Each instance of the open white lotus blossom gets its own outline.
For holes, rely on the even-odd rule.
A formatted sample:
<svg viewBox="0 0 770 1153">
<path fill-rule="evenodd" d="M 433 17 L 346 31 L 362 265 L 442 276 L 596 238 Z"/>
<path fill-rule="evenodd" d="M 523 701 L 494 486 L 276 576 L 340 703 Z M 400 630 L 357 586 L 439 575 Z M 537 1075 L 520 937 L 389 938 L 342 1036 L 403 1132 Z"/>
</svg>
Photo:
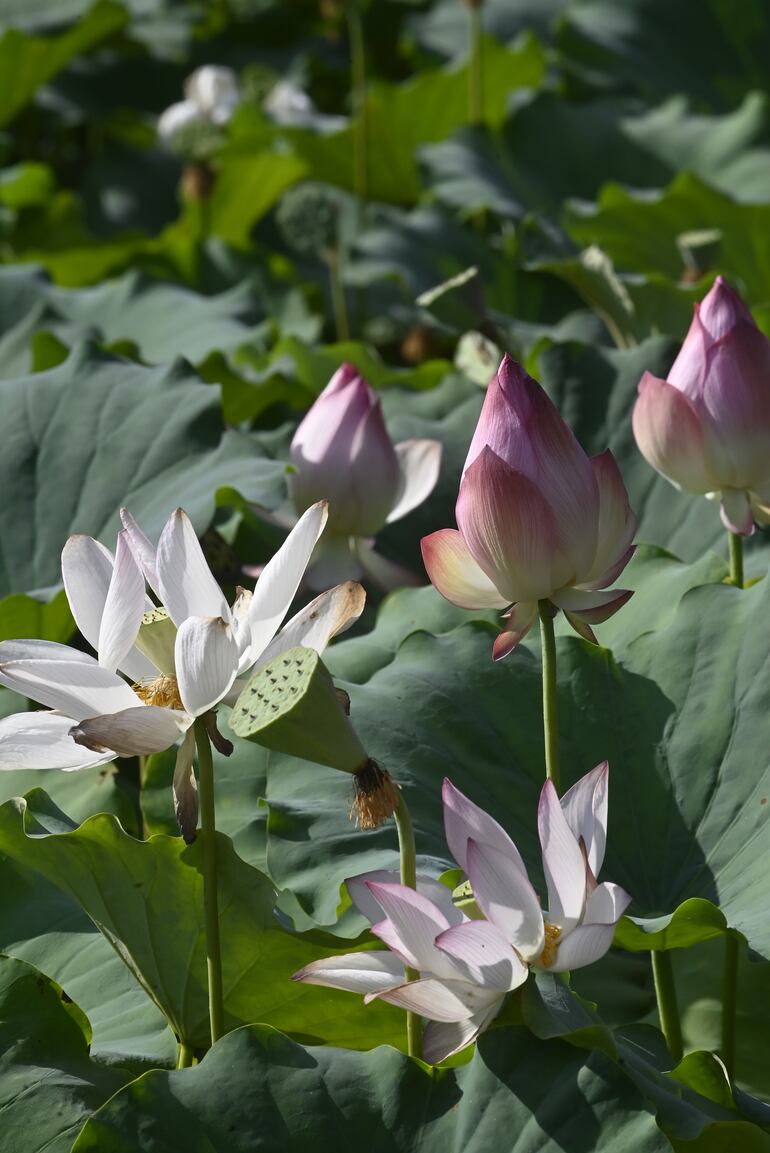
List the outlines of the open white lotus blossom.
<svg viewBox="0 0 770 1153">
<path fill-rule="evenodd" d="M 254 592 L 242 590 L 231 608 L 210 570 L 189 518 L 181 508 L 170 515 L 155 549 L 126 509 L 114 556 L 91 536 L 70 536 L 62 553 L 62 575 L 71 610 L 82 635 L 96 650 L 98 658 L 65 645 L 39 640 L 6 641 L 0 644 L 0 683 L 53 711 L 22 713 L 0 720 L 0 769 L 60 768 L 69 771 L 105 763 L 119 756 L 145 755 L 165 750 L 184 735 L 173 783 L 178 806 L 194 808 L 193 721 L 223 703 L 232 704 L 245 683 L 239 677 L 299 643 L 322 652 L 331 637 L 356 619 L 364 605 L 364 590 L 351 582 L 324 593 L 290 620 L 277 636 L 278 629 L 293 599 L 328 515 L 325 501 L 310 507 L 263 570 Z M 157 607 L 146 593 L 148 584 L 163 607 Z M 222 745 L 211 716 L 210 735 Z"/>
<path fill-rule="evenodd" d="M 313 101 L 304 89 L 291 79 L 280 79 L 271 89 L 264 100 L 263 109 L 268 118 L 278 125 L 312 129 L 326 133 L 340 130 L 345 127 L 347 121 L 344 117 L 319 113 Z"/>
<path fill-rule="evenodd" d="M 197 127 L 209 125 L 222 126 L 228 122 L 241 99 L 236 74 L 228 67 L 216 65 L 204 65 L 195 70 L 185 81 L 185 99 L 170 106 L 160 115 L 157 125 L 158 138 L 169 147 L 177 147 L 186 132 L 193 130 Z"/>
<path fill-rule="evenodd" d="M 605 853 L 608 799 L 608 764 L 604 762 L 585 775 L 560 800 L 550 779 L 544 783 L 538 809 L 538 826 L 548 893 L 548 914 L 544 914 L 517 847 L 499 824 L 445 779 L 443 790 L 445 829 L 450 850 L 468 876 L 478 908 L 530 965 L 556 972 L 579 968 L 598 960 L 610 949 L 616 924 L 632 899 L 618 884 L 596 881 Z"/>
<path fill-rule="evenodd" d="M 366 1002 L 381 999 L 429 1019 L 423 1034 L 423 1052 L 425 1060 L 436 1065 L 472 1042 L 499 1012 L 508 992 L 526 981 L 528 969 L 502 933 L 490 922 L 469 920 L 454 904 L 448 887 L 427 877 L 417 877 L 417 891 L 397 883 L 397 872 L 381 871 L 359 875 L 346 881 L 353 902 L 372 923 L 372 930 L 388 947 L 388 951 L 364 951 L 314 961 L 293 976 L 294 980 L 362 993 Z M 419 980 L 405 982 L 405 965 L 420 972 Z"/>
</svg>

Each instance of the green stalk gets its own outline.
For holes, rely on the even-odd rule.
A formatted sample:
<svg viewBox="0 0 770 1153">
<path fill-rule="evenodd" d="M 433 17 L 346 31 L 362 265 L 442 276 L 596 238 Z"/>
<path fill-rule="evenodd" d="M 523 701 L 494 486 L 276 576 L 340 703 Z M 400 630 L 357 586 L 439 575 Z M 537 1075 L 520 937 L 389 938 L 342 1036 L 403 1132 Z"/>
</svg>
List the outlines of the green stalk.
<svg viewBox="0 0 770 1153">
<path fill-rule="evenodd" d="M 178 1051 L 176 1068 L 181 1069 L 191 1067 L 194 1061 L 194 1052 L 192 1046 L 181 1040 L 178 1044 Z"/>
<path fill-rule="evenodd" d="M 366 68 L 365 45 L 363 26 L 358 0 L 349 0 L 346 4 L 351 60 L 352 119 L 354 174 L 354 184 L 355 194 L 361 202 L 365 201 L 368 193 L 368 131 L 366 105 Z"/>
<path fill-rule="evenodd" d="M 678 1006 L 671 957 L 669 951 L 653 950 L 651 954 L 654 983 L 661 1029 L 674 1063 L 678 1064 L 683 1055 L 683 1048 Z"/>
<path fill-rule="evenodd" d="M 350 337 L 350 332 L 344 286 L 341 277 L 339 255 L 335 249 L 329 249 L 326 254 L 329 271 L 332 303 L 335 323 L 337 341 L 348 341 Z"/>
<path fill-rule="evenodd" d="M 738 940 L 732 933 L 728 933 L 725 939 L 725 948 L 723 974 L 722 995 L 721 1057 L 731 1081 L 733 1079 L 735 1064 L 736 1026 L 739 950 Z"/>
<path fill-rule="evenodd" d="M 729 560 L 730 564 L 730 574 L 728 579 L 728 583 L 739 588 L 744 588 L 743 553 L 743 538 L 741 535 L 728 531 Z"/>
<path fill-rule="evenodd" d="M 482 36 L 481 3 L 477 0 L 469 2 L 469 63 L 468 86 L 468 114 L 469 123 L 473 125 L 483 123 L 483 59 Z"/>
<path fill-rule="evenodd" d="M 199 799 L 203 848 L 203 879 L 204 913 L 211 1040 L 212 1046 L 224 1033 L 223 989 L 218 904 L 214 786 L 213 767 L 210 742 L 203 718 L 199 717 L 194 721 L 199 773 Z"/>
<path fill-rule="evenodd" d="M 394 814 L 399 840 L 400 874 L 401 884 L 416 891 L 416 851 L 413 828 L 410 813 L 399 789 L 398 796 L 398 804 Z M 421 1018 L 417 1013 L 406 1011 L 407 1035 L 407 1046 L 408 1056 L 422 1057 L 422 1041 Z M 411 967 L 405 967 L 405 979 L 407 983 L 419 979 L 419 972 Z"/>
<path fill-rule="evenodd" d="M 557 707 L 556 656 L 554 630 L 554 618 L 553 609 L 548 600 L 541 600 L 538 604 L 541 632 L 543 714 L 546 778 L 552 780 L 558 795 L 560 791 L 559 746 Z"/>
</svg>

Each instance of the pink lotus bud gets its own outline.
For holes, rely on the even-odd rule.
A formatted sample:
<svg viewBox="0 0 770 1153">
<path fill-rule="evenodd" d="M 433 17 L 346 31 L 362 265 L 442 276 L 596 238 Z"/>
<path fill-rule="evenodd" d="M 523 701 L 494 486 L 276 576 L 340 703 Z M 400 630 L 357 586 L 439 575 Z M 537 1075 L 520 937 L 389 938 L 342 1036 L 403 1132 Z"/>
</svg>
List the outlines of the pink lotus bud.
<svg viewBox="0 0 770 1153">
<path fill-rule="evenodd" d="M 465 608 L 505 608 L 507 622 L 494 647 L 496 660 L 508 653 L 528 631 L 536 617 L 538 601 L 549 600 L 564 610 L 573 626 L 588 639 L 594 640 L 590 625 L 606 619 L 632 595 L 624 590 L 605 591 L 629 561 L 636 524 L 618 468 L 610 452 L 589 459 L 543 389 L 506 355 L 489 389 L 467 458 L 456 507 L 458 530 L 445 529 L 422 539 L 423 558 L 431 581 L 448 600 Z"/>
<path fill-rule="evenodd" d="M 633 415 L 633 429 L 640 450 L 653 467 L 679 488 L 692 493 L 721 493 L 721 517 L 728 530 L 750 536 L 755 518 L 765 522 L 768 510 L 762 507 L 770 501 L 770 342 L 756 325 L 744 301 L 720 275 L 695 312 L 690 329 L 666 381 L 645 373 L 639 385 L 639 394 Z"/>
</svg>

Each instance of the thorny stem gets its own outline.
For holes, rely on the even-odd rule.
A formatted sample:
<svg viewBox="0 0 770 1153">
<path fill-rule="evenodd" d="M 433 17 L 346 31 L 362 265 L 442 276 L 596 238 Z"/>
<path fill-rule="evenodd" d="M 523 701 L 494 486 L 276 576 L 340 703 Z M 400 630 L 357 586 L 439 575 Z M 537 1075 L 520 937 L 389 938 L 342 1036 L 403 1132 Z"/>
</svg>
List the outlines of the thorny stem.
<svg viewBox="0 0 770 1153">
<path fill-rule="evenodd" d="M 552 780 L 557 793 L 560 793 L 559 748 L 557 706 L 556 659 L 553 608 L 547 600 L 542 600 L 538 603 L 541 631 L 543 712 L 546 778 Z"/>
<path fill-rule="evenodd" d="M 219 930 L 214 786 L 212 755 L 208 733 L 202 717 L 195 720 L 195 733 L 199 773 L 199 796 L 203 853 L 203 873 L 204 913 L 211 1040 L 212 1046 L 224 1033 L 223 990 L 220 937 Z"/>
<path fill-rule="evenodd" d="M 653 950 L 651 954 L 652 966 L 656 997 L 661 1029 L 673 1061 L 676 1065 L 682 1058 L 683 1050 L 680 1020 L 670 952 L 662 950 Z"/>
<path fill-rule="evenodd" d="M 728 531 L 729 560 L 730 564 L 730 574 L 727 582 L 739 588 L 744 588 L 743 553 L 743 538 L 741 535 Z"/>
<path fill-rule="evenodd" d="M 399 790 L 397 807 L 394 814 L 399 840 L 400 878 L 402 885 L 416 890 L 416 850 L 412 822 L 407 805 Z M 409 1056 L 422 1057 L 422 1042 L 421 1019 L 418 1014 L 408 1011 L 406 1015 L 407 1031 L 407 1050 Z M 405 979 L 407 983 L 419 979 L 419 972 L 409 967 L 405 967 Z"/>
</svg>

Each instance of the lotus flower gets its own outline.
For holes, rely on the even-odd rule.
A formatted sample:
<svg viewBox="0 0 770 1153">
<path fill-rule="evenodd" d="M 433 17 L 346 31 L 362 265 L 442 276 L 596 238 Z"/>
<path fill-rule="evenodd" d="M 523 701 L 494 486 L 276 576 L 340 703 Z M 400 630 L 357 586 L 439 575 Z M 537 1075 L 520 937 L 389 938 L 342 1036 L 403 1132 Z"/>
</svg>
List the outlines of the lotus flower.
<svg viewBox="0 0 770 1153">
<path fill-rule="evenodd" d="M 239 675 L 270 660 L 277 654 L 300 643 L 321 652 L 332 636 L 359 616 L 365 600 L 360 586 L 347 584 L 321 595 L 275 635 L 293 598 L 327 517 L 324 503 L 310 507 L 264 570 L 253 593 L 242 590 L 231 608 L 210 571 L 188 516 L 180 509 L 170 516 L 155 550 L 126 509 L 114 556 L 91 536 L 72 536 L 61 554 L 63 581 L 75 622 L 99 658 L 61 644 L 39 640 L 6 641 L 0 644 L 0 683 L 42 704 L 52 712 L 26 712 L 0 720 L 0 769 L 59 768 L 73 770 L 105 763 L 119 756 L 144 755 L 164 750 L 183 736 L 174 784 L 177 806 L 190 816 L 195 808 L 191 775 L 194 752 L 193 721 L 223 703 L 233 703 L 244 684 Z M 157 609 L 147 596 L 146 581 L 165 607 Z"/>
<path fill-rule="evenodd" d="M 443 529 L 422 539 L 423 560 L 431 581 L 444 597 L 461 608 L 504 608 L 507 623 L 494 644 L 495 660 L 507 655 L 528 632 L 537 615 L 538 602 L 549 601 L 554 611 L 562 608 L 570 623 L 584 638 L 597 643 L 590 625 L 606 620 L 633 595 L 627 590 L 609 589 L 631 557 L 636 523 L 617 464 L 609 451 L 589 459 L 540 385 L 506 354 L 490 385 L 464 467 L 456 508 L 458 529 Z"/>
<path fill-rule="evenodd" d="M 450 889 L 428 878 L 418 878 L 417 891 L 394 882 L 395 873 L 380 872 L 361 875 L 346 882 L 351 896 L 360 911 L 372 922 L 372 930 L 388 947 L 388 951 L 363 951 L 315 961 L 294 975 L 295 980 L 363 993 L 367 1003 L 379 998 L 429 1019 L 423 1035 L 424 1058 L 431 1063 L 440 1062 L 469 1044 L 497 1015 L 508 992 L 526 981 L 528 969 L 503 935 L 491 923 L 468 920 L 453 904 Z M 405 965 L 421 973 L 418 980 L 405 983 Z"/>
<path fill-rule="evenodd" d="M 376 554 L 370 538 L 386 525 L 401 518 L 425 500 L 437 482 L 441 458 L 441 445 L 438 441 L 413 439 L 393 445 L 384 423 L 379 398 L 353 365 L 345 364 L 337 371 L 297 428 L 291 447 L 291 458 L 295 471 L 291 478 L 291 497 L 298 514 L 320 498 L 329 500 L 329 520 L 326 534 L 306 578 L 311 587 L 324 587 L 343 579 L 357 579 L 366 574 L 386 589 L 402 583 L 415 583 L 415 576 Z"/>
<path fill-rule="evenodd" d="M 544 915 L 517 848 L 499 824 L 445 779 L 443 790 L 445 829 L 450 850 L 468 876 L 478 907 L 528 964 L 555 972 L 583 967 L 604 956 L 611 944 L 616 924 L 630 902 L 630 896 L 616 884 L 596 881 L 604 858 L 606 839 L 608 767 L 605 761 L 581 779 L 559 800 L 551 780 L 544 782 L 537 817 L 548 896 L 548 912 Z"/>
<path fill-rule="evenodd" d="M 163 143 L 171 147 L 177 148 L 187 133 L 208 125 L 221 126 L 228 122 L 240 101 L 240 94 L 235 73 L 228 66 L 204 65 L 193 72 L 185 82 L 185 99 L 170 106 L 159 117 L 157 128 L 158 136 Z"/>
<path fill-rule="evenodd" d="M 633 414 L 633 428 L 639 449 L 654 468 L 680 489 L 692 493 L 721 495 L 721 520 L 730 532 L 749 536 L 754 530 L 753 522 L 770 523 L 770 342 L 760 330 L 737 292 L 720 276 L 695 311 L 689 332 L 665 381 L 645 372 L 639 385 L 639 394 Z"/>
</svg>

